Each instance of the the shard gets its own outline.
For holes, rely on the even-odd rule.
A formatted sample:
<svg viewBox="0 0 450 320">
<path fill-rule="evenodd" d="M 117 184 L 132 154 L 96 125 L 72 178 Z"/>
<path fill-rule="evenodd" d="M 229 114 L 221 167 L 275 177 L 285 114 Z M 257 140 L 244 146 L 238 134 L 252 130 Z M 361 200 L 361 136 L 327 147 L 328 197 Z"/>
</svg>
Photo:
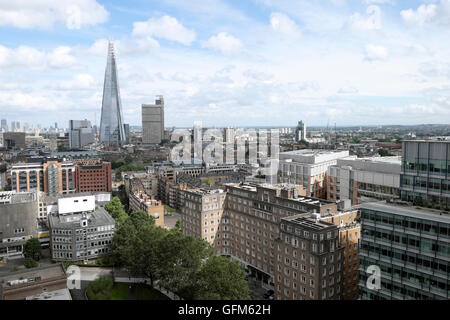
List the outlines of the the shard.
<svg viewBox="0 0 450 320">
<path fill-rule="evenodd" d="M 126 141 L 121 105 L 120 93 L 119 89 L 115 56 L 113 42 L 109 41 L 108 53 L 104 84 L 101 118 L 100 129 L 100 141 L 111 146 L 118 146 L 124 144 Z"/>
</svg>

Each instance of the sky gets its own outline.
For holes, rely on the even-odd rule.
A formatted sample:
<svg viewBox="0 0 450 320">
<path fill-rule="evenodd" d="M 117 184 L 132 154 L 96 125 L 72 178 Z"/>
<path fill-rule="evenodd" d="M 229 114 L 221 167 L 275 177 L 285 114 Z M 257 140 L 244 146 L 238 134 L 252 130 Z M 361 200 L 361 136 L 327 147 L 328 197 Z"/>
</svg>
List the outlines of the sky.
<svg viewBox="0 0 450 320">
<path fill-rule="evenodd" d="M 132 125 L 141 125 L 141 104 L 153 103 L 156 95 L 163 95 L 165 102 L 165 126 L 189 127 L 199 120 L 205 126 L 277 126 L 294 127 L 300 119 L 310 126 L 388 125 L 393 124 L 409 125 L 429 123 L 450 124 L 450 0 L 181 0 L 39 0 L 0 0 L 0 118 L 48 126 L 58 122 L 59 127 L 67 127 L 69 120 L 87 119 L 99 125 L 108 40 L 114 40 L 124 121 Z"/>
</svg>

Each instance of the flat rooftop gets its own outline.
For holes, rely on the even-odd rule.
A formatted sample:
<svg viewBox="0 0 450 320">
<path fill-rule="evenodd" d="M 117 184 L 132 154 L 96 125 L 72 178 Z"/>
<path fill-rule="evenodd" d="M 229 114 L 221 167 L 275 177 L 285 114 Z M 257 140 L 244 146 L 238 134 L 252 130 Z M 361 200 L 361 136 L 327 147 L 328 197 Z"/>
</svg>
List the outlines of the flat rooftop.
<svg viewBox="0 0 450 320">
<path fill-rule="evenodd" d="M 65 288 L 66 289 L 54 290 L 56 291 L 47 292 L 27 297 L 26 296 L 26 300 L 72 300 L 72 298 L 69 289 Z"/>
<path fill-rule="evenodd" d="M 55 213 L 48 216 L 49 223 L 52 228 L 71 228 L 75 225 L 80 225 L 80 220 L 83 216 L 83 214 L 86 214 L 88 221 L 88 226 L 92 226 L 113 225 L 115 222 L 111 215 L 102 207 L 96 207 L 95 211 L 87 213 L 80 213 L 61 215 Z"/>
<path fill-rule="evenodd" d="M 333 224 L 322 220 L 317 220 L 313 217 L 312 217 L 310 213 L 303 213 L 296 215 L 282 218 L 282 221 L 285 221 L 290 222 L 302 227 L 318 231 L 320 231 L 332 228 L 336 228 L 336 225 Z"/>
<path fill-rule="evenodd" d="M 420 219 L 424 219 L 443 223 L 450 224 L 450 213 L 440 210 L 428 208 L 409 205 L 403 204 L 397 202 L 387 203 L 384 200 L 379 202 L 371 202 L 362 204 L 361 208 L 371 210 L 380 211 L 399 215 L 412 217 Z"/>
<path fill-rule="evenodd" d="M 282 160 L 291 160 L 292 162 L 296 162 L 310 164 L 316 164 L 330 161 L 349 156 L 349 150 L 322 150 L 302 149 L 304 150 L 299 150 L 284 152 L 279 152 L 279 158 L 282 162 Z"/>
</svg>

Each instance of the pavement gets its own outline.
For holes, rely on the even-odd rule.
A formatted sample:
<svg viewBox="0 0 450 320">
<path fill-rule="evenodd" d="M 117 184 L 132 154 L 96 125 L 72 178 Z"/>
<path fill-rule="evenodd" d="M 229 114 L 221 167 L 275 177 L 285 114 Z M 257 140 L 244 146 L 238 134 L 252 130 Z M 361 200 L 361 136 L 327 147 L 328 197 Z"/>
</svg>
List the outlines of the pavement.
<svg viewBox="0 0 450 320">
<path fill-rule="evenodd" d="M 166 213 L 164 217 L 164 224 L 167 228 L 171 229 L 175 227 L 177 221 L 181 219 L 181 214 L 176 212 L 172 212 L 174 213 Z"/>
</svg>

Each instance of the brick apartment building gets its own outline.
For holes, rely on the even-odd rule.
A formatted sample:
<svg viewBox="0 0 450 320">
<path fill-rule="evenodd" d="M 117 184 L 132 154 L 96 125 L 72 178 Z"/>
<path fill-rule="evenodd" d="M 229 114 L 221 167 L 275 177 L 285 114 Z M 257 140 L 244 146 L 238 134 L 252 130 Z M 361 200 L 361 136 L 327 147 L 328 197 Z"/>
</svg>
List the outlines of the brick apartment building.
<svg viewBox="0 0 450 320">
<path fill-rule="evenodd" d="M 261 280 L 264 288 L 274 288 L 276 299 L 341 299 L 353 296 L 354 288 L 359 278 L 353 279 L 355 272 L 346 272 L 347 265 L 354 267 L 354 260 L 348 261 L 346 257 L 354 252 L 354 239 L 347 244 L 341 240 L 349 227 L 351 220 L 356 217 L 356 211 L 347 214 L 342 204 L 299 195 L 302 187 L 291 185 L 258 185 L 230 183 L 224 185 L 225 191 L 201 189 L 186 190 L 182 212 L 182 226 L 185 234 L 203 238 L 213 246 L 217 254 L 228 256 L 239 261 L 249 273 Z M 290 231 L 303 233 L 304 228 L 312 238 L 308 241 L 297 238 L 300 242 L 288 244 L 283 241 Z M 334 265 L 333 277 L 325 278 L 327 293 L 322 292 L 322 276 L 316 277 L 323 267 L 329 268 Z M 315 262 L 318 270 L 311 271 L 311 253 L 315 261 L 324 255 L 333 257 L 326 260 L 325 265 L 319 265 L 319 261 Z M 334 245 L 327 244 L 321 252 L 321 245 L 320 234 L 324 234 L 324 241 L 334 241 Z M 289 279 L 281 275 L 285 271 L 287 258 L 290 262 Z M 297 226 L 289 231 L 283 225 L 296 224 Z M 316 291 L 311 294 L 311 279 L 314 283 Z M 300 248 L 296 247 L 302 241 L 306 241 Z M 316 257 L 314 250 L 319 247 Z M 357 241 L 360 233 L 357 228 Z M 290 217 L 299 218 L 291 221 Z M 331 231 L 331 238 L 327 237 Z M 351 281 L 344 277 L 351 277 Z M 301 272 L 306 270 L 307 275 Z"/>
</svg>

